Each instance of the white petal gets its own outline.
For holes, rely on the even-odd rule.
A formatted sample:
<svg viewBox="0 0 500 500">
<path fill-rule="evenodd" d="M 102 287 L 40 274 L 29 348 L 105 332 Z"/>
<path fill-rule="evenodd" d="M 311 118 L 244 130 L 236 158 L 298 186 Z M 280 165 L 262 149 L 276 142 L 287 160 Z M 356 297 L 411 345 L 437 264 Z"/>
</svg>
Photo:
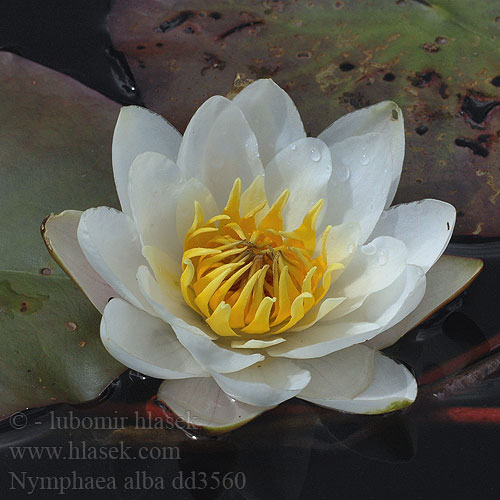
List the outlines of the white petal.
<svg viewBox="0 0 500 500">
<path fill-rule="evenodd" d="M 139 266 L 147 264 L 141 253 L 141 247 L 138 234 L 131 218 L 123 213 L 109 207 L 99 207 L 86 210 L 81 216 L 77 232 L 78 241 L 83 252 L 88 261 L 99 275 L 124 298 L 132 304 L 149 312 L 153 312 L 140 291 L 136 279 L 136 274 Z"/>
<path fill-rule="evenodd" d="M 349 113 L 336 121 L 319 136 L 329 147 L 350 137 L 363 135 L 372 132 L 381 132 L 390 143 L 391 183 L 387 197 L 386 207 L 390 207 L 398 186 L 404 157 L 405 144 L 404 123 L 402 112 L 395 102 L 385 101 L 372 106 Z"/>
<path fill-rule="evenodd" d="M 207 338 L 217 338 L 208 326 L 195 311 L 188 306 L 181 294 L 180 287 L 172 283 L 165 282 L 160 285 L 153 276 L 149 268 L 145 266 L 141 266 L 137 273 L 137 279 L 141 292 L 158 316 L 162 318 L 167 323 L 171 324 L 178 318 L 204 331 Z"/>
<path fill-rule="evenodd" d="M 367 389 L 352 399 L 311 398 L 298 396 L 300 398 L 325 407 L 353 413 L 366 414 L 380 414 L 406 407 L 415 400 L 417 393 L 417 384 L 412 374 L 402 365 L 375 351 L 373 380 Z"/>
<path fill-rule="evenodd" d="M 77 230 L 82 211 L 66 210 L 60 214 L 49 216 L 42 226 L 42 234 L 45 242 L 51 254 L 57 262 L 70 277 L 82 290 L 89 299 L 101 313 L 110 298 L 120 296 L 90 265 L 82 251 L 77 238 Z"/>
<path fill-rule="evenodd" d="M 285 224 L 285 230 L 292 230 L 300 226 L 305 215 L 320 199 L 324 199 L 327 205 L 326 194 L 327 185 L 331 175 L 332 169 L 330 153 L 324 142 L 314 138 L 303 138 L 282 149 L 270 162 L 266 167 L 264 180 L 267 198 L 271 204 L 280 196 L 284 189 L 290 189 L 290 196 L 283 212 Z"/>
<path fill-rule="evenodd" d="M 233 373 L 214 373 L 213 377 L 226 394 L 240 401 L 256 406 L 274 406 L 295 396 L 310 382 L 311 377 L 309 372 L 299 367 L 295 362 L 285 359 L 277 359 L 267 358 L 266 360 L 243 370 Z"/>
<path fill-rule="evenodd" d="M 241 370 L 262 361 L 264 356 L 257 353 L 248 353 L 242 350 L 237 351 L 219 346 L 211 339 L 204 335 L 199 329 L 180 320 L 176 320 L 171 324 L 180 342 L 190 351 L 193 356 L 206 370 L 210 371 L 214 377 L 217 372 L 225 374 Z M 259 406 L 269 406 L 274 403 L 269 404 L 249 403 Z"/>
<path fill-rule="evenodd" d="M 372 231 L 385 207 L 392 180 L 392 168 L 390 152 L 390 143 L 388 137 L 379 133 L 371 133 L 363 136 L 351 137 L 330 146 L 331 158 L 333 170 L 329 184 L 327 197 L 329 202 L 324 220 L 328 224 L 336 225 L 348 222 L 354 222 L 359 223 L 361 228 L 360 243 L 364 243 Z"/>
<path fill-rule="evenodd" d="M 423 321 L 445 304 L 449 302 L 465 289 L 475 278 L 481 270 L 483 265 L 482 260 L 447 255 L 443 255 L 426 274 L 427 285 L 424 297 L 414 311 L 392 327 L 368 342 L 369 346 L 376 349 L 383 349 L 393 344 L 407 332 Z"/>
<path fill-rule="evenodd" d="M 327 317 L 327 315 L 342 303 L 345 299 L 345 296 L 340 298 L 327 298 L 323 300 L 319 303 L 314 306 L 296 325 L 290 329 L 291 332 L 298 331 L 302 331 L 311 327 L 319 321 Z"/>
<path fill-rule="evenodd" d="M 178 258 L 178 267 L 180 273 L 183 246 L 177 238 L 173 237 L 176 233 L 176 205 L 180 195 L 182 183 L 181 173 L 173 161 L 158 153 L 147 152 L 140 155 L 133 161 L 129 175 L 129 193 L 131 209 L 136 226 L 141 238 L 142 245 L 152 245 L 160 248 L 173 258 Z M 190 201 L 194 205 L 194 200 Z"/>
<path fill-rule="evenodd" d="M 293 102 L 285 91 L 284 91 L 270 79 L 260 79 L 249 85 L 234 98 L 233 102 L 238 105 L 243 112 L 258 141 L 260 156 L 264 166 L 283 148 L 306 135 L 300 116 Z"/>
<path fill-rule="evenodd" d="M 135 223 L 141 237 L 142 245 L 153 245 L 165 251 L 176 263 L 176 274 L 180 274 L 185 235 L 193 221 L 195 200 L 201 203 L 205 216 L 212 217 L 217 211 L 217 207 L 209 191 L 196 179 L 184 180 L 176 164 L 159 153 L 143 153 L 135 159 L 130 170 L 129 188 L 130 202 Z M 182 233 L 181 239 L 176 237 L 178 228 Z M 178 211 L 182 214 L 179 218 Z"/>
<path fill-rule="evenodd" d="M 394 206 L 382 214 L 370 238 L 385 235 L 392 236 L 404 242 L 409 250 L 408 262 L 420 267 L 426 272 L 439 258 L 447 246 L 452 234 L 456 217 L 456 212 L 453 206 L 440 200 L 427 199 L 416 202 Z"/>
<path fill-rule="evenodd" d="M 115 128 L 112 147 L 112 155 L 114 178 L 119 199 L 124 213 L 131 215 L 128 190 L 129 170 L 133 161 L 139 154 L 149 151 L 161 153 L 175 162 L 182 137 L 178 131 L 162 117 L 144 108 L 136 106 L 128 106 L 121 109 Z"/>
<path fill-rule="evenodd" d="M 270 355 L 276 357 L 282 357 L 296 359 L 308 359 L 321 357 L 363 342 L 377 335 L 380 331 L 380 325 L 373 323 L 359 322 L 361 323 L 343 323 L 339 322 L 331 324 L 327 324 L 319 322 L 310 328 L 304 331 L 290 333 L 285 342 L 281 344 L 268 348 L 266 352 Z"/>
<path fill-rule="evenodd" d="M 204 377 L 208 375 L 180 343 L 169 325 L 163 321 L 150 315 L 120 299 L 114 299 L 106 305 L 101 323 L 101 338 L 104 345 L 111 355 L 125 365 L 146 375 L 158 378 L 178 379 L 194 377 Z"/>
<path fill-rule="evenodd" d="M 197 378 L 195 379 L 173 380 L 164 380 L 158 391 L 158 399 L 168 406 L 174 413 L 184 421 L 193 426 L 199 426 L 211 431 L 227 431 L 232 430 L 248 422 L 270 408 L 251 406 L 240 402 L 226 395 L 212 378 Z"/>
<path fill-rule="evenodd" d="M 186 178 L 193 177 L 198 178 L 210 190 L 219 206 L 224 207 L 236 177 L 240 177 L 244 187 L 249 186 L 256 176 L 262 174 L 263 169 L 259 156 L 257 141 L 240 108 L 231 101 L 221 96 L 214 96 L 206 101 L 197 111 L 188 125 L 180 147 L 177 164 Z"/>
<path fill-rule="evenodd" d="M 343 263 L 346 267 L 354 255 L 354 252 L 358 244 L 361 231 L 359 223 L 353 222 L 349 222 L 337 226 L 333 226 L 328 234 L 326 245 L 327 257 L 328 263 Z"/>
<path fill-rule="evenodd" d="M 300 398 L 321 399 L 351 399 L 358 395 L 368 387 L 372 381 L 374 369 L 374 350 L 362 345 L 355 345 L 350 347 L 316 359 L 296 361 L 299 365 L 311 373 L 311 381 L 308 385 L 300 394 Z"/>
<path fill-rule="evenodd" d="M 343 317 L 343 321 L 366 321 L 378 323 L 383 329 L 387 329 L 400 321 L 415 309 L 423 298 L 426 287 L 426 278 L 421 268 L 410 265 L 404 271 L 391 285 L 375 293 L 371 294 L 359 308 L 347 316 Z"/>
<path fill-rule="evenodd" d="M 345 297 L 344 301 L 330 313 L 323 321 L 330 322 L 334 319 L 342 317 L 360 307 L 370 295 L 385 288 L 395 281 L 407 267 L 407 249 L 403 242 L 391 237 L 385 236 L 374 239 L 367 251 L 366 247 L 358 248 L 352 260 L 338 280 L 334 282 L 326 297 Z"/>
<path fill-rule="evenodd" d="M 274 337 L 274 338 L 266 340 L 253 339 L 245 340 L 235 340 L 231 341 L 231 347 L 239 349 L 258 349 L 265 348 L 285 342 L 285 339 L 280 337 Z"/>
</svg>

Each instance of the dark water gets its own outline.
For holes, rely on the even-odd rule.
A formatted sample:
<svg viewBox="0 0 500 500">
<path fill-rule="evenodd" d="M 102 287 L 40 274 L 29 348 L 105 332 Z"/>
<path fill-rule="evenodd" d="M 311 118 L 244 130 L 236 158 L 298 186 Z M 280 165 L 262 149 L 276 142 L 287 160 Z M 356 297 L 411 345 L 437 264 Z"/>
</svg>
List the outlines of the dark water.
<svg viewBox="0 0 500 500">
<path fill-rule="evenodd" d="M 0 455 L 3 498 L 140 499 L 402 499 L 496 499 L 500 497 L 500 356 L 497 352 L 500 318 L 497 287 L 500 281 L 500 243 L 465 240 L 451 244 L 450 253 L 484 258 L 486 268 L 473 285 L 463 294 L 387 351 L 414 370 L 422 385 L 416 403 L 405 411 L 383 416 L 355 416 L 338 413 L 293 400 L 231 434 L 215 438 L 192 433 L 165 423 L 163 410 L 151 400 L 160 381 L 127 372 L 107 390 L 99 401 L 78 407 L 65 405 L 26 412 L 18 422 L 0 422 Z M 123 104 L 140 102 L 140 95 L 123 57 L 114 51 L 104 25 L 109 1 L 2 1 L 1 47 L 67 74 Z M 24 449 L 24 457 L 14 455 Z"/>
<path fill-rule="evenodd" d="M 68 75 L 122 104 L 141 104 L 140 97 L 133 78 L 123 55 L 114 50 L 106 26 L 106 18 L 112 0 L 23 0 L 0 0 L 0 50 L 6 50 Z"/>
</svg>

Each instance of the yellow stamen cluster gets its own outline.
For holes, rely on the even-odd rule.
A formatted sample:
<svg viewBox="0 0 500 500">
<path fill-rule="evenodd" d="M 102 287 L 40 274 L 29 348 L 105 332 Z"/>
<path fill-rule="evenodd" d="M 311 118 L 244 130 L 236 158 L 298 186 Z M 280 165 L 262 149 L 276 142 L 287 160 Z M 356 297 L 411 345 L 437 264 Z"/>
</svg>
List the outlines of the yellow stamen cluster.
<svg viewBox="0 0 500 500">
<path fill-rule="evenodd" d="M 263 191 L 262 178 L 258 177 L 243 195 L 247 212 L 240 216 L 242 195 L 240 178 L 236 180 L 223 213 L 205 222 L 200 204 L 195 201 L 195 214 L 193 223 L 186 236 L 182 265 L 181 288 L 184 299 L 197 312 L 204 317 L 214 332 L 222 337 L 273 334 L 279 334 L 294 327 L 318 301 L 322 299 L 330 286 L 332 272 L 342 268 L 341 264 L 327 264 L 326 240 L 331 227 L 327 227 L 322 236 L 320 256 L 313 258 L 316 242 L 316 221 L 324 203 L 320 199 L 305 216 L 300 227 L 291 232 L 284 232 L 282 213 L 290 194 L 286 189 L 269 209 Z"/>
</svg>

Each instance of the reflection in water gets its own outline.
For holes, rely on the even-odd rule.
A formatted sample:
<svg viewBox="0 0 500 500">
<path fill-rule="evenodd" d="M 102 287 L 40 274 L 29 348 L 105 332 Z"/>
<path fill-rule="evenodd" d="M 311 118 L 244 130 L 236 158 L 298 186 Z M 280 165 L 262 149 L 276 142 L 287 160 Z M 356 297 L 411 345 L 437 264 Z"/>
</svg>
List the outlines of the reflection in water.
<svg viewBox="0 0 500 500">
<path fill-rule="evenodd" d="M 399 412 L 393 414 L 383 415 L 374 417 L 370 416 L 348 416 L 342 421 L 331 424 L 327 416 L 323 420 L 324 426 L 331 438 L 346 448 L 366 458 L 390 463 L 410 461 L 414 457 L 416 449 L 416 429 L 411 415 L 407 415 Z"/>
</svg>

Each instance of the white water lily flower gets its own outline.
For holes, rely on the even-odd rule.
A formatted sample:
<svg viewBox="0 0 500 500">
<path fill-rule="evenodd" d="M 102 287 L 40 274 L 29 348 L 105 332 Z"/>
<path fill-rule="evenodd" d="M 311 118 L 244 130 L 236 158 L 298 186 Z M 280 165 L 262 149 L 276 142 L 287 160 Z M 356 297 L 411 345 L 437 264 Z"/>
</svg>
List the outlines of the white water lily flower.
<svg viewBox="0 0 500 500">
<path fill-rule="evenodd" d="M 193 116 L 183 137 L 165 119 L 136 105 L 121 109 L 113 140 L 113 169 L 122 211 L 100 206 L 83 212 L 69 211 L 48 220 L 46 238 L 63 265 L 103 313 L 100 336 L 107 350 L 124 365 L 150 376 L 164 379 L 157 395 L 178 415 L 199 425 L 215 428 L 238 425 L 294 396 L 326 407 L 357 413 L 378 413 L 409 405 L 417 395 L 417 384 L 409 370 L 376 350 L 391 344 L 411 326 L 402 322 L 424 298 L 427 271 L 435 264 L 450 240 L 455 220 L 455 209 L 447 203 L 430 199 L 389 208 L 400 179 L 404 153 L 404 130 L 402 113 L 394 102 L 385 102 L 351 113 L 336 121 L 317 138 L 306 137 L 299 114 L 289 96 L 270 80 L 257 80 L 231 100 L 217 95 L 207 100 Z M 469 276 L 453 283 L 445 298 L 465 284 Z M 427 304 L 428 313 L 439 304 Z"/>
</svg>

